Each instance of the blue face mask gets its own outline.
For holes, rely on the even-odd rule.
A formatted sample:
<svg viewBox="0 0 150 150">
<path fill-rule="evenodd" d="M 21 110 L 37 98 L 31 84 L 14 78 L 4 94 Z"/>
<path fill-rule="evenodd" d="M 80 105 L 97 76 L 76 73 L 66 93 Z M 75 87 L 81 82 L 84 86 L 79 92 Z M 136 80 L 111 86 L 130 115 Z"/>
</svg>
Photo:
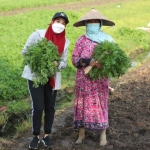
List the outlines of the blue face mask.
<svg viewBox="0 0 150 150">
<path fill-rule="evenodd" d="M 95 34 L 99 32 L 100 28 L 101 28 L 100 23 L 90 23 L 86 24 L 86 29 L 87 33 L 91 34 Z"/>
</svg>

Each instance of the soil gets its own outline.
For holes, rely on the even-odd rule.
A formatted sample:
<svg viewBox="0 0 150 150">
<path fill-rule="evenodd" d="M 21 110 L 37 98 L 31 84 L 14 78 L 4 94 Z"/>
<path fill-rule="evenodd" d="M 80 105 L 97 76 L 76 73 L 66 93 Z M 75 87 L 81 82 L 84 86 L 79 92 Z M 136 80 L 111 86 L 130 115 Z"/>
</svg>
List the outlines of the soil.
<svg viewBox="0 0 150 150">
<path fill-rule="evenodd" d="M 111 82 L 111 86 L 116 90 L 109 95 L 109 122 L 110 126 L 107 130 L 107 137 L 108 143 L 104 146 L 99 146 L 99 139 L 100 133 L 98 132 L 90 131 L 86 130 L 86 136 L 85 141 L 83 145 L 75 145 L 75 141 L 77 140 L 78 135 L 78 131 L 73 128 L 73 103 L 67 108 L 63 110 L 56 112 L 51 138 L 53 142 L 53 146 L 52 150 L 149 150 L 150 146 L 150 91 L 150 80 L 149 76 L 150 72 L 150 62 L 145 62 L 144 64 L 131 70 L 126 74 L 120 78 L 115 81 Z M 28 145 L 33 136 L 32 135 L 31 130 L 14 139 L 9 143 L 2 145 L 5 150 L 9 149 L 14 150 L 28 150 Z M 44 150 L 43 146 L 39 144 L 39 150 Z M 43 132 L 43 129 L 40 130 Z"/>
<path fill-rule="evenodd" d="M 109 95 L 109 122 L 110 126 L 107 130 L 107 137 L 108 143 L 104 146 L 99 146 L 99 137 L 100 133 L 98 132 L 90 131 L 86 130 L 86 136 L 84 144 L 80 145 L 74 145 L 78 135 L 78 131 L 73 128 L 73 103 L 67 108 L 63 110 L 56 112 L 55 118 L 53 126 L 53 131 L 51 135 L 51 138 L 53 142 L 53 150 L 149 150 L 150 148 L 150 87 L 150 76 L 149 78 L 150 70 L 150 62 L 146 62 L 142 64 L 142 65 L 131 70 L 128 73 L 114 81 L 111 82 L 111 86 L 116 90 Z M 31 139 L 32 139 L 32 135 L 31 131 L 29 131 L 13 139 L 8 143 L 4 142 L 1 148 L 4 150 L 28 150 L 28 145 Z M 82 7 L 86 7 L 84 2 L 80 2 L 78 9 Z M 108 0 L 103 0 L 103 3 L 111 2 Z M 45 149 L 40 145 L 39 148 L 41 150 Z M 96 0 L 94 4 L 98 3 Z M 90 3 L 93 4 L 93 1 Z M 43 129 L 40 130 L 43 132 Z"/>
</svg>

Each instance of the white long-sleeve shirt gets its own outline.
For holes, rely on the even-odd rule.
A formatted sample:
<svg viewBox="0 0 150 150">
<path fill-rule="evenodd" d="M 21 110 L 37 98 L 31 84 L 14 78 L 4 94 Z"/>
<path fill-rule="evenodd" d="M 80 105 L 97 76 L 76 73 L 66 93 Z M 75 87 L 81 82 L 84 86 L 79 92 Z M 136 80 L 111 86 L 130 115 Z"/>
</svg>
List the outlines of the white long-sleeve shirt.
<svg viewBox="0 0 150 150">
<path fill-rule="evenodd" d="M 61 89 L 61 69 L 65 68 L 67 65 L 68 50 L 69 44 L 70 46 L 70 41 L 66 38 L 65 46 L 64 47 L 64 51 L 61 57 L 61 59 L 60 63 L 58 67 L 59 72 L 56 72 L 55 81 L 55 89 L 53 90 L 57 90 Z M 23 56 L 27 51 L 27 46 L 28 46 L 33 43 L 35 43 L 39 40 L 43 40 L 41 39 L 45 37 L 46 30 L 34 30 L 36 31 L 32 33 L 29 37 L 25 44 L 23 49 L 22 52 Z M 34 75 L 35 74 L 31 73 L 31 69 L 30 69 L 29 65 L 25 65 L 23 72 L 22 77 L 28 80 L 29 80 L 33 81 L 34 77 Z"/>
</svg>

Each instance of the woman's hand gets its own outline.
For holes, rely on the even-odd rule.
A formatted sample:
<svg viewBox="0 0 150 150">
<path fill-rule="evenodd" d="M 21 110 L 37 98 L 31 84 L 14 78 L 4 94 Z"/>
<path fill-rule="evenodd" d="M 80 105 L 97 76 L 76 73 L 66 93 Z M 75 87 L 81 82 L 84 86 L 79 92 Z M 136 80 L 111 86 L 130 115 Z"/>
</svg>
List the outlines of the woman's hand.
<svg viewBox="0 0 150 150">
<path fill-rule="evenodd" d="M 94 60 L 95 61 L 91 61 L 89 65 L 90 66 L 88 66 L 84 69 L 84 73 L 85 75 L 94 67 L 96 67 L 100 69 L 102 68 L 102 66 L 99 62 Z"/>
<path fill-rule="evenodd" d="M 100 64 L 101 63 L 95 60 L 91 62 L 90 61 L 90 66 L 99 68 L 100 70 L 102 67 L 102 65 Z"/>
<path fill-rule="evenodd" d="M 54 64 L 57 68 L 58 66 L 58 62 L 56 61 L 54 61 Z"/>
</svg>

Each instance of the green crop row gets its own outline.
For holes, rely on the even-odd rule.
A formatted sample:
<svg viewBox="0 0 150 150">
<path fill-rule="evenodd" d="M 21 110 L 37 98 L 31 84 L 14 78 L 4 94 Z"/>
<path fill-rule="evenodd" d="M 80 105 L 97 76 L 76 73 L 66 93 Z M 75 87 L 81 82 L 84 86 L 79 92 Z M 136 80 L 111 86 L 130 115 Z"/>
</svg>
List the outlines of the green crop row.
<svg viewBox="0 0 150 150">
<path fill-rule="evenodd" d="M 4 16 L 0 16 L 0 23 L 1 21 L 0 30 L 0 78 L 0 107 L 10 101 L 18 101 L 25 98 L 28 94 L 27 83 L 26 79 L 20 78 L 23 70 L 23 59 L 21 51 L 29 35 L 36 29 L 46 29 L 48 26 L 54 13 L 61 10 L 56 9 L 54 10 L 36 10 L 24 13 L 14 15 Z M 150 42 L 150 35 L 142 30 L 137 30 L 137 27 L 142 26 L 146 26 L 148 23 L 148 14 L 150 14 L 149 6 L 150 2 L 147 0 L 136 0 L 129 2 L 111 3 L 106 5 L 98 6 L 93 6 L 101 12 L 105 16 L 116 23 L 116 27 L 102 27 L 102 30 L 109 34 L 114 38 L 115 42 L 119 44 L 121 48 L 125 50 L 128 55 L 132 52 L 138 49 L 143 49 L 143 51 L 148 51 Z M 85 33 L 85 27 L 77 28 L 73 27 L 73 23 L 79 20 L 86 12 L 90 10 L 91 5 L 89 8 L 81 8 L 80 11 L 71 10 L 65 10 L 65 11 L 69 18 L 70 23 L 66 26 L 66 37 L 70 40 L 71 44 L 69 48 L 68 61 L 68 66 L 63 72 L 63 88 L 69 84 L 74 84 L 75 77 L 75 73 L 76 69 L 72 66 L 71 58 L 74 47 L 76 41 L 79 36 Z M 3 4 L 9 7 L 13 2 L 17 9 L 17 0 L 9 3 L 6 1 L 0 0 Z M 44 5 L 46 1 L 42 1 L 36 0 L 42 3 L 40 5 Z M 31 6 L 34 7 L 33 3 Z"/>
</svg>

